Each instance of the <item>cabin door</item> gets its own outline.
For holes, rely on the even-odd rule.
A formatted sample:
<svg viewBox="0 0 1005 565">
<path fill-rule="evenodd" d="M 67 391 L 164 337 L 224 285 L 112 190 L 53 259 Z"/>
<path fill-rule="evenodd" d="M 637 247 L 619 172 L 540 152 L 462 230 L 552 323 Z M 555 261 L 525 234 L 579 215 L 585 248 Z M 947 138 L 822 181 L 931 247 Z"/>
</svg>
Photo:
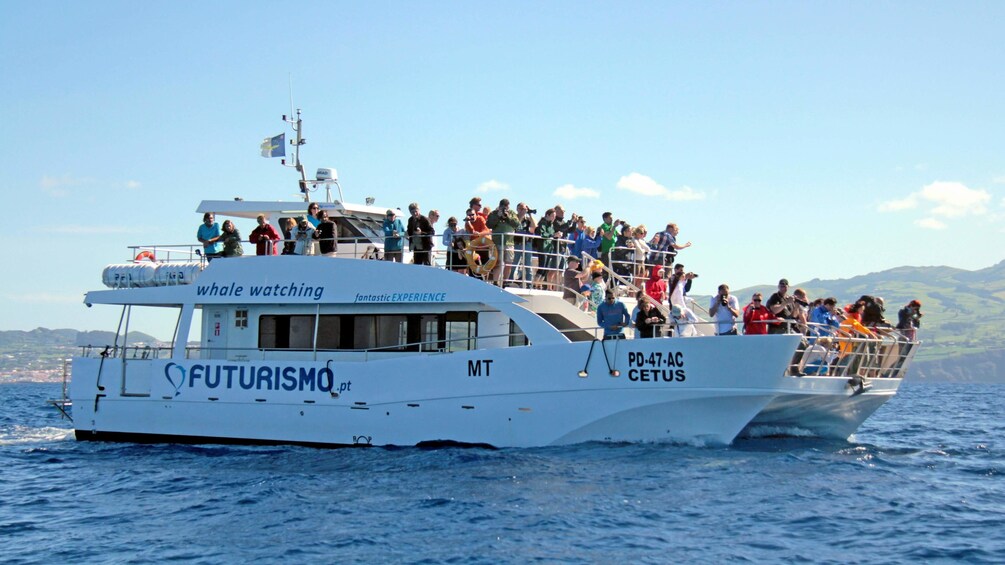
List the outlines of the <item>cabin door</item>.
<svg viewBox="0 0 1005 565">
<path fill-rule="evenodd" d="M 204 315 L 205 325 L 204 332 L 207 351 L 206 358 L 213 359 L 226 359 L 228 343 L 229 314 L 226 309 L 218 308 L 210 310 Z"/>
</svg>

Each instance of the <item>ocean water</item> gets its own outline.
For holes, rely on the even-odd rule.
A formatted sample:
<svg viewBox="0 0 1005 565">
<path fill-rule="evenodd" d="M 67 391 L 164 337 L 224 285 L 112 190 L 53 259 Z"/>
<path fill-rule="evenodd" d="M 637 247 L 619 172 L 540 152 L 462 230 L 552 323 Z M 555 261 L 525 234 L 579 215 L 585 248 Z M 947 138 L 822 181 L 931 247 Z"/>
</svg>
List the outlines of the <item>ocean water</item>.
<svg viewBox="0 0 1005 565">
<path fill-rule="evenodd" d="M 289 562 L 524 563 L 812 562 L 825 563 L 1005 562 L 1005 418 L 1001 407 L 1005 386 L 957 384 L 907 384 L 847 442 L 805 438 L 742 439 L 731 446 L 597 444 L 535 449 L 347 449 L 107 444 L 74 441 L 68 423 L 43 401 L 59 396 L 59 384 L 2 384 L 0 390 L 0 559 L 5 563 Z"/>
</svg>

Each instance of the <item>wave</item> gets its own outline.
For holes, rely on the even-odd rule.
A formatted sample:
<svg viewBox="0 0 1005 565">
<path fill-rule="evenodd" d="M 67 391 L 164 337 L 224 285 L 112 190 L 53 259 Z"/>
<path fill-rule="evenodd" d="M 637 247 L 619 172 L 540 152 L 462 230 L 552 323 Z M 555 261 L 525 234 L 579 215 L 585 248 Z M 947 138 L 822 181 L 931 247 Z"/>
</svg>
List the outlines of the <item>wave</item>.
<svg viewBox="0 0 1005 565">
<path fill-rule="evenodd" d="M 21 425 L 15 425 L 8 428 L 0 429 L 0 446 L 5 445 L 16 445 L 42 443 L 48 443 L 64 441 L 73 438 L 73 429 L 53 427 L 33 427 Z"/>
</svg>

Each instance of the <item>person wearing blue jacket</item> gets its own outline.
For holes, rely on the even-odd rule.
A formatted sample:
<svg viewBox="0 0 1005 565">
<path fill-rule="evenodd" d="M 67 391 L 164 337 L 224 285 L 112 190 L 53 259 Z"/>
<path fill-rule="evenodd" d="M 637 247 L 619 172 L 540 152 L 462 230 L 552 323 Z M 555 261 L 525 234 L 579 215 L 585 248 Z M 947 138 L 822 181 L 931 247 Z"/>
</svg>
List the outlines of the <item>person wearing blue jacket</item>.
<svg viewBox="0 0 1005 565">
<path fill-rule="evenodd" d="M 617 300 L 614 290 L 608 289 L 605 294 L 605 299 L 604 303 L 600 304 L 597 309 L 597 322 L 599 326 L 603 328 L 605 340 L 614 339 L 625 339 L 623 331 L 631 322 L 631 318 L 627 309 L 623 303 Z"/>
<path fill-rule="evenodd" d="M 384 260 L 388 261 L 403 262 L 403 247 L 406 230 L 404 225 L 394 210 L 388 209 L 384 220 L 382 226 L 385 238 L 384 251 Z"/>
</svg>

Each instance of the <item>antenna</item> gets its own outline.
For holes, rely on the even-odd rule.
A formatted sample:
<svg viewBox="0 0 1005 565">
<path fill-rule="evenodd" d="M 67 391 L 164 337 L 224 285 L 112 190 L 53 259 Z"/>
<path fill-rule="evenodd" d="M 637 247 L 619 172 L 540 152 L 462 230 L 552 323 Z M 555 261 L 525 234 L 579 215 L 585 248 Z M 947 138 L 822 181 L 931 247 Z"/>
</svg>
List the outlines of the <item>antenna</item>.
<svg viewBox="0 0 1005 565">
<path fill-rule="evenodd" d="M 288 78 L 289 76 L 289 85 L 290 107 L 290 115 L 292 116 L 294 113 L 293 91 L 292 80 L 292 73 L 289 73 Z"/>
<path fill-rule="evenodd" d="M 296 117 L 294 119 L 283 114 L 282 119 L 291 126 L 296 134 L 296 139 L 289 141 L 295 148 L 293 165 L 286 165 L 285 160 L 281 161 L 283 165 L 293 167 L 300 173 L 301 179 L 299 182 L 300 190 L 306 203 L 310 201 L 307 185 L 307 180 L 304 168 L 300 160 L 300 147 L 306 143 L 306 139 L 302 138 L 302 126 L 301 111 L 298 107 L 296 110 Z"/>
</svg>

